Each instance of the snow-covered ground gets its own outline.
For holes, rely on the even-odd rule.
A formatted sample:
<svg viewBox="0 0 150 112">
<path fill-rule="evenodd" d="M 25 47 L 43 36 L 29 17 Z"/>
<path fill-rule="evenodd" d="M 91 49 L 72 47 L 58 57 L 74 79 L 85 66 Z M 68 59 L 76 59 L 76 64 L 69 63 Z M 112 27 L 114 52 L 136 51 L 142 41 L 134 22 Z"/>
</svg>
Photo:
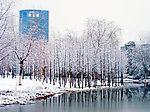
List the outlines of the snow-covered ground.
<svg viewBox="0 0 150 112">
<path fill-rule="evenodd" d="M 23 104 L 35 103 L 32 101 L 43 99 L 45 99 L 50 96 L 57 96 L 62 94 L 63 93 L 68 92 L 81 91 L 85 91 L 91 89 L 106 88 L 110 88 L 107 86 L 97 86 L 97 88 L 93 87 L 89 88 L 90 87 L 83 88 L 85 89 L 79 88 L 70 88 L 69 83 L 67 83 L 64 89 L 63 84 L 61 88 L 58 82 L 54 83 L 56 84 L 54 85 L 47 83 L 42 84 L 42 82 L 33 80 L 30 80 L 29 77 L 26 77 L 26 78 L 22 80 L 22 84 L 20 87 L 18 83 L 19 77 L 17 77 L 13 79 L 9 75 L 8 79 L 7 77 L 5 78 L 0 77 L 0 106 L 14 104 L 20 104 L 25 105 Z M 126 86 L 122 86 L 120 85 L 117 87 L 110 87 L 113 88 L 117 88 L 126 87 Z M 128 86 L 140 86 L 142 85 L 136 84 L 132 85 L 134 84 Z M 100 82 L 98 82 L 97 85 L 100 85 Z"/>
</svg>

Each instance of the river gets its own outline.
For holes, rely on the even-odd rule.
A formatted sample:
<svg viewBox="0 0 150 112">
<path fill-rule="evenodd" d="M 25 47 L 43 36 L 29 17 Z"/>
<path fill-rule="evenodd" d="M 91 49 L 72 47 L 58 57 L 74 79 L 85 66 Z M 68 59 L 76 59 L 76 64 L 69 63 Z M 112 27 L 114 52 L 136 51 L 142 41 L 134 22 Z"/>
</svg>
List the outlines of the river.
<svg viewBox="0 0 150 112">
<path fill-rule="evenodd" d="M 35 104 L 21 105 L 9 105 L 4 107 L 0 107 L 0 112 L 149 112 L 150 110 L 150 88 L 148 87 L 134 87 L 130 88 L 112 89 L 101 89 L 85 91 L 81 92 L 67 93 L 57 96 L 48 98 L 47 100 L 36 101 Z"/>
</svg>

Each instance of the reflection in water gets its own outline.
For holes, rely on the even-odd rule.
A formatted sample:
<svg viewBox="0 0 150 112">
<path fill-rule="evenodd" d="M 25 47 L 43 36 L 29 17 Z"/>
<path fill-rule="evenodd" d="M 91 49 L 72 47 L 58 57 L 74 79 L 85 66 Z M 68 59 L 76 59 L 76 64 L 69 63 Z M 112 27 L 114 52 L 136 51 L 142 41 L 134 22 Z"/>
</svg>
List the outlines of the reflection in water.
<svg viewBox="0 0 150 112">
<path fill-rule="evenodd" d="M 63 94 L 59 96 L 55 97 L 50 97 L 49 99 L 41 101 L 37 101 L 35 104 L 25 105 L 15 105 L 3 107 L 0 108 L 0 112 L 47 112 L 94 112 L 114 112 L 135 112 L 133 111 L 140 112 L 146 112 L 150 109 L 149 104 L 150 106 L 150 89 L 147 87 L 139 87 L 137 88 L 124 88 L 118 89 L 101 89 L 86 91 L 79 92 L 73 93 L 69 93 Z"/>
</svg>

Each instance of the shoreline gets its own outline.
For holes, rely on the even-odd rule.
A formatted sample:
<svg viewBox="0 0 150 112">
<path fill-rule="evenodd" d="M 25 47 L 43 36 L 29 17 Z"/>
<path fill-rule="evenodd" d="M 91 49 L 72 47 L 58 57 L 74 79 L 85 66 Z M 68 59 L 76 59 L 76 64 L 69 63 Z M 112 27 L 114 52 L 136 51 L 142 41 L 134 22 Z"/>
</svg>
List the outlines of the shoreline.
<svg viewBox="0 0 150 112">
<path fill-rule="evenodd" d="M 54 85 L 45 83 L 42 85 L 43 84 L 39 81 L 32 80 L 26 79 L 22 80 L 22 85 L 20 86 L 17 85 L 17 77 L 16 79 L 12 79 L 9 77 L 7 78 L 0 78 L 0 85 L 1 83 L 0 90 L 0 107 L 2 107 L 6 105 L 10 105 L 17 104 L 23 105 L 35 103 L 35 101 L 49 98 L 50 97 L 56 97 L 65 93 L 70 93 L 86 91 L 94 90 L 105 89 L 116 89 L 137 87 L 144 86 L 144 84 L 132 84 L 116 86 L 103 86 L 97 85 L 97 87 L 88 87 L 81 89 L 83 88 L 69 88 L 69 82 L 64 89 L 64 87 L 59 87 L 59 84 Z M 3 88 L 2 86 L 3 84 Z M 11 84 L 11 88 L 10 86 Z"/>
</svg>

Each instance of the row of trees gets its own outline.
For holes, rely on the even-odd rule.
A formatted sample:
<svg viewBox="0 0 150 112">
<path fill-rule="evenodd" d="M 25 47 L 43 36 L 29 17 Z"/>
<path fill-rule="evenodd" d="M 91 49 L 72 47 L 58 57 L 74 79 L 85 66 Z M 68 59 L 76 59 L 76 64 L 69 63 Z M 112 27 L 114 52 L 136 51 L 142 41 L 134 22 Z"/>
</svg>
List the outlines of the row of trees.
<svg viewBox="0 0 150 112">
<path fill-rule="evenodd" d="M 11 71 L 13 75 L 19 74 L 20 78 L 19 84 L 21 84 L 21 78 L 22 74 L 25 75 L 30 75 L 32 79 L 33 77 L 37 80 L 41 80 L 43 70 L 46 65 L 46 74 L 43 74 L 49 79 L 51 83 L 55 84 L 55 80 L 59 77 L 59 82 L 60 86 L 63 82 L 64 86 L 65 86 L 67 82 L 67 78 L 69 78 L 70 86 L 71 88 L 71 82 L 73 86 L 73 84 L 77 78 L 78 83 L 82 83 L 83 88 L 83 80 L 86 86 L 92 86 L 92 80 L 95 80 L 93 85 L 97 85 L 97 80 L 100 80 L 102 85 L 117 85 L 118 82 L 120 82 L 119 78 L 123 76 L 124 67 L 125 65 L 122 60 L 126 61 L 125 56 L 119 49 L 118 43 L 118 39 L 120 36 L 120 28 L 113 23 L 105 20 L 89 19 L 85 28 L 83 35 L 79 37 L 73 32 L 69 32 L 64 35 L 56 34 L 52 34 L 52 38 L 50 38 L 50 42 L 46 42 L 43 37 L 39 34 L 38 41 L 34 36 L 36 29 L 31 30 L 34 32 L 29 32 L 29 35 L 18 34 L 18 36 L 16 32 L 11 44 L 11 48 L 6 52 L 10 51 L 9 56 L 1 61 L 1 68 L 3 68 L 2 73 L 3 75 L 7 71 Z M 33 28 L 38 28 L 38 25 Z M 63 77 L 64 82 L 61 81 Z M 123 84 L 123 79 L 121 81 Z M 80 84 L 77 85 L 80 87 Z"/>
<path fill-rule="evenodd" d="M 90 85 L 92 80 L 94 80 L 94 85 L 97 85 L 97 79 L 101 81 L 101 84 L 106 85 L 106 81 L 109 86 L 111 81 L 113 86 L 114 83 L 118 84 L 117 83 L 115 79 L 121 77 L 120 74 L 123 74 L 123 65 L 121 57 L 125 57 L 121 53 L 119 49 L 118 42 L 118 38 L 120 35 L 120 29 L 111 22 L 109 22 L 105 20 L 101 20 L 101 21 L 95 19 L 91 19 L 87 21 L 87 25 L 84 33 L 82 37 L 77 37 L 76 33 L 71 32 L 67 32 L 69 33 L 63 38 L 62 39 L 55 37 L 54 40 L 51 40 L 50 45 L 51 50 L 50 51 L 50 61 L 49 59 L 50 64 L 48 65 L 52 65 L 54 66 L 50 66 L 51 73 L 54 73 L 53 80 L 56 76 L 60 77 L 79 78 L 81 78 L 76 80 L 80 80 L 83 85 L 83 78 L 87 79 L 88 85 L 89 87 Z"/>
<path fill-rule="evenodd" d="M 39 31 L 38 23 L 33 27 L 28 34 L 20 34 L 16 32 L 12 21 L 12 17 L 9 12 L 11 8 L 12 2 L 5 2 L 2 0 L 2 5 L 0 15 L 0 23 L 1 27 L 0 34 L 0 63 L 1 69 L 0 71 L 2 75 L 11 73 L 13 77 L 19 74 L 20 78 L 19 84 L 21 84 L 21 76 L 23 79 L 25 75 L 29 75 L 31 79 L 41 80 L 43 76 L 43 80 L 47 82 L 55 84 L 58 77 L 60 87 L 63 83 L 64 87 L 69 79 L 70 87 L 75 86 L 77 81 L 79 86 L 86 86 L 97 85 L 97 80 L 99 80 L 101 85 L 115 86 L 119 85 L 119 83 L 123 84 L 123 73 L 127 73 L 132 75 L 137 69 L 133 68 L 138 67 L 142 65 L 143 67 L 142 71 L 146 72 L 146 68 L 148 64 L 149 54 L 149 49 L 141 49 L 141 47 L 136 47 L 136 49 L 130 49 L 123 51 L 119 50 L 119 40 L 121 33 L 120 28 L 112 22 L 106 20 L 102 20 L 92 19 L 87 20 L 84 32 L 82 36 L 77 36 L 75 32 L 68 31 L 68 33 L 63 35 L 54 33 L 51 35 L 49 43 L 45 40 L 43 35 L 38 34 L 38 39 L 33 36 Z M 143 53 L 146 57 L 143 57 Z"/>
<path fill-rule="evenodd" d="M 20 79 L 19 84 L 21 84 L 21 76 L 30 75 L 31 79 L 33 75 L 36 80 L 41 80 L 42 72 L 46 65 L 46 74 L 43 75 L 49 77 L 50 82 L 54 84 L 58 76 L 60 85 L 63 83 L 65 87 L 66 82 L 67 84 L 67 78 L 69 78 L 70 86 L 71 88 L 71 83 L 76 82 L 76 77 L 78 80 L 78 85 L 80 88 L 80 81 L 83 88 L 83 81 L 85 81 L 85 86 L 92 86 L 92 80 L 94 80 L 94 85 L 97 85 L 97 80 L 100 80 L 102 84 L 106 85 L 107 84 L 110 86 L 111 81 L 113 86 L 114 82 L 117 86 L 117 82 L 116 77 L 119 81 L 120 74 L 123 74 L 124 65 L 122 61 L 123 54 L 119 51 L 118 40 L 120 36 L 120 28 L 116 25 L 111 22 L 105 20 L 89 19 L 85 28 L 84 33 L 80 38 L 74 32 L 69 32 L 64 35 L 53 34 L 51 38 L 50 37 L 50 42 L 46 42 L 43 36 L 39 34 L 38 41 L 34 36 L 38 29 L 38 22 L 34 27 L 30 27 L 33 29 L 27 35 L 19 34 L 15 32 L 14 27 L 7 26 L 7 27 L 2 27 L 3 29 L 1 33 L 4 36 L 1 39 L 1 45 L 7 44 L 3 47 L 3 51 L 0 51 L 1 55 L 1 74 L 7 74 L 11 73 L 13 77 L 19 73 Z M 8 3 L 5 8 L 4 12 L 1 12 L 1 18 L 3 18 L 3 15 L 9 16 L 10 7 L 12 3 Z M 11 21 L 6 21 L 5 18 L 1 20 L 2 26 L 9 23 Z M 60 82 L 63 77 L 64 81 Z"/>
</svg>

